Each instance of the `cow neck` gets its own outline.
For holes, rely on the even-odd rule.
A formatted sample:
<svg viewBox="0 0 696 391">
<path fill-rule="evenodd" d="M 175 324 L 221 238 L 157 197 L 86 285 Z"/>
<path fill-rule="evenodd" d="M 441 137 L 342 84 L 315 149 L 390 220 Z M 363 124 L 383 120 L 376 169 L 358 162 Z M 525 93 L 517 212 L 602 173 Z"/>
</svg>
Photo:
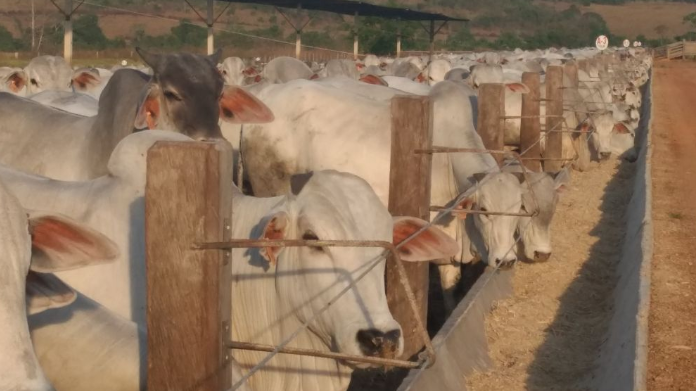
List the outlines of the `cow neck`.
<svg viewBox="0 0 696 391">
<path fill-rule="evenodd" d="M 150 78 L 149 76 L 136 70 L 124 69 L 114 73 L 101 95 L 99 103 L 99 110 L 89 134 L 91 148 L 98 157 L 103 161 L 101 166 L 105 167 L 112 151 L 119 142 L 134 131 L 134 123 L 139 104 Z"/>
</svg>

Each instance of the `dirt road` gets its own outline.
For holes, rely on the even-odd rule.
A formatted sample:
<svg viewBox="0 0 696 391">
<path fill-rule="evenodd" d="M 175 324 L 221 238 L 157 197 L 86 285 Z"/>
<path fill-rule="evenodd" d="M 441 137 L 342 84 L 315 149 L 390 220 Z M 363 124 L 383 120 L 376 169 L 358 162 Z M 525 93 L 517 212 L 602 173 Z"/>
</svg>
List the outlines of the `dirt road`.
<svg viewBox="0 0 696 391">
<path fill-rule="evenodd" d="M 652 286 L 649 325 L 650 330 L 649 343 L 648 383 L 650 391 L 696 390 L 696 145 L 696 62 L 657 62 L 653 72 L 653 141 L 654 145 L 653 166 L 653 211 L 655 242 L 652 270 Z"/>
</svg>

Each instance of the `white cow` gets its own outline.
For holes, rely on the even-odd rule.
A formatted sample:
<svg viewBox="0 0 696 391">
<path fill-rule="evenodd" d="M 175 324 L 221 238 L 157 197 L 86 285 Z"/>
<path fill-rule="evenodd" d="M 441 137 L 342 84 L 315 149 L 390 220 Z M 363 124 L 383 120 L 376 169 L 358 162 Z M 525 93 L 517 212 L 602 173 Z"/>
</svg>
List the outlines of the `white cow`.
<svg viewBox="0 0 696 391">
<path fill-rule="evenodd" d="M 0 276 L 0 359 L 0 390 L 54 391 L 38 362 L 32 344 L 27 323 L 27 315 L 68 305 L 75 299 L 74 292 L 49 273 L 54 271 L 76 268 L 113 259 L 118 253 L 115 245 L 102 235 L 61 216 L 45 213 L 27 212 L 4 184 L 0 183 L 0 239 L 2 251 L 2 272 Z"/>
<path fill-rule="evenodd" d="M 387 306 L 384 281 L 385 263 L 382 248 L 303 248 L 270 248 L 266 250 L 237 249 L 233 250 L 232 333 L 232 340 L 276 345 L 322 309 L 338 293 L 363 273 L 367 273 L 351 290 L 311 323 L 308 330 L 299 334 L 288 346 L 338 352 L 362 356 L 396 357 L 402 352 L 403 340 L 399 324 L 392 317 Z M 292 195 L 270 198 L 247 197 L 238 192 L 233 197 L 234 219 L 232 237 L 255 239 L 359 240 L 378 240 L 399 242 L 424 226 L 426 222 L 413 218 L 392 218 L 367 182 L 353 175 L 331 171 L 293 177 Z M 334 360 L 311 357 L 276 355 L 259 374 L 252 376 L 249 383 L 254 390 L 317 391 L 342 391 L 347 389 L 353 367 Z M 404 261 L 428 260 L 454 254 L 457 248 L 456 243 L 443 233 L 432 227 L 399 250 Z M 234 353 L 242 368 L 248 369 L 265 357 L 267 353 L 239 350 Z"/>
<path fill-rule="evenodd" d="M 222 79 L 214 67 L 220 52 L 211 56 L 202 56 L 187 54 L 153 55 L 140 51 L 142 57 L 155 66 L 155 77 L 151 78 L 141 72 L 125 69 L 115 73 L 101 97 L 98 115 L 91 117 L 84 117 L 51 109 L 32 101 L 6 93 L 0 94 L 0 162 L 24 171 L 64 180 L 82 180 L 94 178 L 105 173 L 109 155 L 119 141 L 137 129 L 154 128 L 179 132 L 198 139 L 209 139 L 221 137 L 218 118 L 235 123 L 272 120 L 272 114 L 251 96 L 238 87 L 232 86 L 224 87 Z"/>
<path fill-rule="evenodd" d="M 85 269 L 72 270 L 56 273 L 60 278 L 88 297 L 98 302 L 125 319 L 131 319 L 144 326 L 145 320 L 145 302 L 141 301 L 136 304 L 133 298 L 144 297 L 146 290 L 145 274 L 140 271 L 144 261 L 144 195 L 147 151 L 157 140 L 182 141 L 192 141 L 188 137 L 173 132 L 157 131 L 143 131 L 128 136 L 117 145 L 108 162 L 106 175 L 95 179 L 82 182 L 64 182 L 19 172 L 6 167 L 0 168 L 0 179 L 10 186 L 22 201 L 24 208 L 40 208 L 69 216 L 99 230 L 112 239 L 122 252 L 116 262 Z"/>
<path fill-rule="evenodd" d="M 273 84 L 280 83 L 284 83 L 298 79 L 309 79 L 314 76 L 314 72 L 303 62 L 297 59 L 289 57 L 279 57 L 270 61 L 264 68 L 261 75 L 263 80 Z"/>
<path fill-rule="evenodd" d="M 241 58 L 237 57 L 229 57 L 224 59 L 222 63 L 218 65 L 218 69 L 222 75 L 226 85 L 243 85 L 247 75 L 245 75 L 246 66 Z"/>
<path fill-rule="evenodd" d="M 86 117 L 96 116 L 98 113 L 99 104 L 97 100 L 91 96 L 86 94 L 61 91 L 47 90 L 33 95 L 28 98 L 32 100 L 47 106 L 71 113 Z"/>
</svg>

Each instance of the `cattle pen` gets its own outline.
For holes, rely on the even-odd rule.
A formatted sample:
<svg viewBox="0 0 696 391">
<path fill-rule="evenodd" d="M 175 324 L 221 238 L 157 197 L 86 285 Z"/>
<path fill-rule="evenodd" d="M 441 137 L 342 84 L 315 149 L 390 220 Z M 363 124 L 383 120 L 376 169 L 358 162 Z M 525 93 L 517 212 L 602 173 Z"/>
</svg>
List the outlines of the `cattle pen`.
<svg viewBox="0 0 696 391">
<path fill-rule="evenodd" d="M 239 388 L 266 360 L 241 375 L 231 370 L 235 349 L 268 351 L 268 359 L 278 354 L 307 355 L 411 371 L 390 373 L 389 378 L 375 390 L 465 390 L 468 376 L 491 366 L 485 332 L 485 318 L 495 302 L 513 293 L 514 270 L 504 270 L 497 266 L 489 267 L 473 281 L 466 294 L 435 335 L 427 331 L 430 274 L 427 264 L 401 263 L 397 247 L 390 242 L 285 240 L 242 240 L 231 237 L 232 150 L 224 143 L 191 143 L 159 142 L 149 151 L 146 193 L 146 230 L 148 358 L 147 388 L 152 391 L 175 390 L 225 391 Z M 396 360 L 289 348 L 285 346 L 301 329 L 284 336 L 283 343 L 273 346 L 230 340 L 230 307 L 235 305 L 235 298 L 230 295 L 232 248 L 319 246 L 365 246 L 381 248 L 387 263 L 385 279 L 389 309 L 404 330 L 405 353 Z M 504 111 L 505 90 L 502 84 L 481 85 L 478 101 L 478 132 L 485 146 L 483 150 L 450 148 L 432 144 L 433 130 L 432 103 L 429 97 L 397 96 L 391 102 L 392 127 L 389 211 L 394 215 L 407 215 L 428 220 L 432 211 L 447 214 L 475 213 L 532 217 L 538 212 L 520 213 L 461 209 L 460 203 L 470 192 L 461 195 L 446 206 L 430 204 L 430 195 L 432 155 L 442 153 L 491 153 L 502 167 L 517 161 L 526 176 L 527 169 L 554 172 L 579 160 L 580 154 L 572 158 L 563 158 L 563 136 L 570 133 L 581 143 L 588 143 L 588 131 L 569 128 L 562 117 L 565 109 L 563 90 L 578 89 L 577 71 L 592 66 L 612 72 L 620 69 L 620 60 L 609 55 L 600 55 L 595 58 L 548 67 L 546 74 L 546 91 L 543 99 L 537 73 L 524 73 L 523 78 L 531 91 L 523 97 L 521 117 L 506 117 Z M 618 295 L 626 295 L 636 305 L 614 316 L 603 360 L 609 363 L 606 368 L 620 368 L 620 375 L 610 379 L 611 373 L 600 375 L 612 390 L 640 389 L 644 360 L 641 351 L 644 324 L 638 314 L 645 310 L 641 291 L 632 283 L 625 283 Z M 505 121 L 522 120 L 520 152 L 509 152 L 504 144 Z M 628 257 L 621 266 L 627 269 L 626 279 L 639 279 L 644 262 L 636 265 Z M 649 156 L 648 138 L 644 136 L 638 164 L 643 168 Z M 636 181 L 636 192 L 646 192 L 646 182 Z M 618 334 L 627 324 L 633 334 L 629 338 Z M 321 310 L 328 308 L 347 292 L 347 287 Z M 633 208 L 639 209 L 646 204 L 644 198 L 634 202 Z M 626 250 L 646 255 L 639 246 Z M 642 238 L 643 228 L 633 235 Z M 545 141 L 543 156 L 539 145 Z M 302 324 L 305 329 L 313 318 Z"/>
</svg>

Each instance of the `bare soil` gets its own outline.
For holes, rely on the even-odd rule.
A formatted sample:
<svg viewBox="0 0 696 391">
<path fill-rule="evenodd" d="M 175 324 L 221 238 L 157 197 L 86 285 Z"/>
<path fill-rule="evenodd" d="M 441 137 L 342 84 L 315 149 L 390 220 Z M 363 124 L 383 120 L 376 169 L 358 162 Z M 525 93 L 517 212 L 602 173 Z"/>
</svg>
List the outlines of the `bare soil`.
<svg viewBox="0 0 696 391">
<path fill-rule="evenodd" d="M 583 173 L 574 172 L 571 187 L 562 195 L 553 224 L 553 258 L 546 264 L 517 264 L 513 282 L 514 290 L 513 296 L 498 303 L 486 321 L 486 332 L 494 367 L 488 373 L 478 373 L 468 379 L 469 391 L 513 391 L 517 390 L 548 391 L 590 390 L 592 376 L 600 346 L 606 333 L 611 312 L 612 291 L 616 281 L 615 266 L 618 262 L 625 230 L 624 212 L 630 198 L 636 164 L 611 159 L 600 164 L 594 162 L 591 170 Z"/>
<path fill-rule="evenodd" d="M 648 390 L 653 391 L 696 390 L 696 262 L 693 257 L 696 252 L 696 180 L 696 136 L 694 124 L 696 124 L 696 62 L 664 62 L 656 63 L 653 73 L 653 136 L 654 150 L 652 171 L 653 177 L 653 212 L 655 243 L 652 267 L 652 284 L 649 327 Z"/>
</svg>

